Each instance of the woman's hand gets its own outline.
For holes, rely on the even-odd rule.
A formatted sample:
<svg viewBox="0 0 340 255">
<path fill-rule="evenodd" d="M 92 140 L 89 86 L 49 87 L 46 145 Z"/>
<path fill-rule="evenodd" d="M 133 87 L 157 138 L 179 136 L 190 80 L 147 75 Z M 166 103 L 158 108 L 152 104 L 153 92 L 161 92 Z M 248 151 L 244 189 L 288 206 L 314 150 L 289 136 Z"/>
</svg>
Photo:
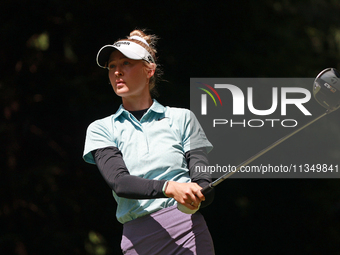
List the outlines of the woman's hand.
<svg viewBox="0 0 340 255">
<path fill-rule="evenodd" d="M 166 196 L 174 198 L 177 202 L 185 206 L 191 210 L 197 210 L 201 202 L 205 200 L 205 198 L 201 191 L 202 188 L 196 183 L 180 183 L 172 181 L 169 181 L 165 191 Z"/>
</svg>

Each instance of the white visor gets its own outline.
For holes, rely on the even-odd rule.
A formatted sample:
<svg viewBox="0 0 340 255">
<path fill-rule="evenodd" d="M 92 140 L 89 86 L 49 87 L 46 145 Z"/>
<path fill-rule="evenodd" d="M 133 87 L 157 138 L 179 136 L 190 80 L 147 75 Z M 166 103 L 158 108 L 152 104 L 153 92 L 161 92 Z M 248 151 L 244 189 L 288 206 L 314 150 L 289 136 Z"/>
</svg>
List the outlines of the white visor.
<svg viewBox="0 0 340 255">
<path fill-rule="evenodd" d="M 144 60 L 150 63 L 155 63 L 153 58 L 151 55 L 145 48 L 138 44 L 130 41 L 120 41 L 118 42 L 117 42 L 112 45 L 106 45 L 102 47 L 99 51 L 97 55 L 97 63 L 100 67 L 105 68 L 107 68 L 108 63 L 110 55 L 113 51 L 117 49 L 118 50 L 124 55 L 128 58 L 136 60 Z"/>
</svg>

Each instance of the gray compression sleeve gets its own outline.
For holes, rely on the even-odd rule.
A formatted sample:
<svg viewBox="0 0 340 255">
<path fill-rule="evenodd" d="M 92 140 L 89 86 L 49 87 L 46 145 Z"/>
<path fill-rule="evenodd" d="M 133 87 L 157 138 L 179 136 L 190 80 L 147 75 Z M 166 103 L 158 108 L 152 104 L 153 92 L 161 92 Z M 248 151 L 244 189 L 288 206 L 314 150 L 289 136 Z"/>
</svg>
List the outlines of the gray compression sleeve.
<svg viewBox="0 0 340 255">
<path fill-rule="evenodd" d="M 126 198 L 137 199 L 166 198 L 162 190 L 166 180 L 151 180 L 131 175 L 126 167 L 126 166 L 122 157 L 122 154 L 118 148 L 114 147 L 106 147 L 92 152 L 96 162 L 97 166 L 105 180 L 110 187 L 118 196 Z"/>
<path fill-rule="evenodd" d="M 131 175 L 130 174 L 124 162 L 121 151 L 115 147 L 106 147 L 92 152 L 93 156 L 95 159 L 97 166 L 106 182 L 110 187 L 118 196 L 133 199 L 141 199 L 162 198 L 166 197 L 162 190 L 166 180 L 151 180 Z M 188 151 L 185 156 L 188 163 L 189 171 L 192 182 L 195 182 L 202 187 L 206 186 L 211 182 L 211 178 L 209 174 L 195 171 L 195 166 L 204 166 L 208 165 L 207 154 L 204 149 L 195 149 L 197 150 Z M 205 195 L 206 199 L 201 206 L 202 208 L 208 205 L 213 201 L 214 195 L 214 190 Z"/>
</svg>

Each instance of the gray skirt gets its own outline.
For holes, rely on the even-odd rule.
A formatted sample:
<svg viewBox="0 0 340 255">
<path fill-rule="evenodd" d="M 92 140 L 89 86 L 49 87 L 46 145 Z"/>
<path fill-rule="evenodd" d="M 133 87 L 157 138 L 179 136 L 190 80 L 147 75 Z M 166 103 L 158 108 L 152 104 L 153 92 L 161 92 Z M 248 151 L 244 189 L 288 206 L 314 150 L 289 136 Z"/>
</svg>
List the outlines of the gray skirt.
<svg viewBox="0 0 340 255">
<path fill-rule="evenodd" d="M 121 244 L 123 254 L 134 255 L 152 255 L 156 254 L 173 255 L 181 254 L 190 255 L 215 255 L 213 243 L 211 236 L 203 216 L 198 212 L 192 215 L 183 213 L 178 210 L 176 205 L 158 211 L 149 215 L 127 222 L 123 226 L 123 234 Z"/>
</svg>

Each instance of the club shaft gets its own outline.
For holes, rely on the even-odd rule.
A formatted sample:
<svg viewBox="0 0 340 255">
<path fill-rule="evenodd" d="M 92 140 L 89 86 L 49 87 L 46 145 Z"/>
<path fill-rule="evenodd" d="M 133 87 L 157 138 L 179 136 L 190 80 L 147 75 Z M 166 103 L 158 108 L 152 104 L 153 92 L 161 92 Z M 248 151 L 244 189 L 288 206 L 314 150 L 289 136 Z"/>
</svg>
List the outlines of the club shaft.
<svg viewBox="0 0 340 255">
<path fill-rule="evenodd" d="M 223 175 L 207 186 L 202 189 L 201 192 L 204 193 L 208 192 L 210 190 L 215 187 L 226 179 L 228 178 L 237 172 L 241 169 L 241 167 L 245 166 L 249 164 L 253 161 L 267 152 L 281 143 L 300 131 L 313 123 L 328 114 L 331 111 L 326 111 L 326 112 L 315 118 L 303 126 L 286 135 L 267 147 L 251 157 L 240 164 L 238 165 L 234 171 L 227 173 Z"/>
</svg>

